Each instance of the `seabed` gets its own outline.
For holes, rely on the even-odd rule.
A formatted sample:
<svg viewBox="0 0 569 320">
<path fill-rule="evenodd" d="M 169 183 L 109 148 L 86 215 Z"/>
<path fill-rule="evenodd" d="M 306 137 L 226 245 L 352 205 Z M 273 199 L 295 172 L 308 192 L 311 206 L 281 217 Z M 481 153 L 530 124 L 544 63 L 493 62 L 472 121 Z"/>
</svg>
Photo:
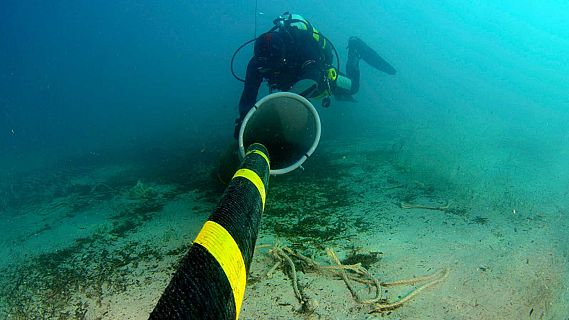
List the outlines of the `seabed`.
<svg viewBox="0 0 569 320">
<path fill-rule="evenodd" d="M 419 174 L 399 154 L 393 140 L 325 140 L 303 169 L 286 176 L 271 177 L 267 201 L 240 319 L 562 319 L 569 314 L 567 287 L 569 248 L 559 230 L 568 230 L 567 216 L 569 207 L 567 199 L 540 199 L 535 195 L 518 195 L 502 185 L 488 191 L 457 185 L 435 175 Z M 156 303 L 180 259 L 217 203 L 222 191 L 213 173 L 219 150 L 201 150 L 201 158 L 156 163 L 104 161 L 78 161 L 3 179 L 0 186 L 2 224 L 0 228 L 0 319 L 146 319 Z M 547 184 L 535 188 L 547 191 Z"/>
</svg>

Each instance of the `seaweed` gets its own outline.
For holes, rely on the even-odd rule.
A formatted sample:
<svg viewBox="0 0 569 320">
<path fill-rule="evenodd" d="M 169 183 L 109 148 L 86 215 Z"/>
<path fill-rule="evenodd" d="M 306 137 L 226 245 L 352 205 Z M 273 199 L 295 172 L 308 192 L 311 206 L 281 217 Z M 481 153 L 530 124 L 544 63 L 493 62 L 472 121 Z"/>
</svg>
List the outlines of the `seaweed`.
<svg viewBox="0 0 569 320">
<path fill-rule="evenodd" d="M 357 248 L 353 248 L 344 259 L 341 260 L 342 264 L 354 265 L 360 263 L 364 268 L 369 269 L 373 265 L 379 262 L 381 259 L 382 252 L 375 252 L 361 253 Z"/>
<path fill-rule="evenodd" d="M 487 224 L 487 223 L 489 219 L 486 217 L 476 216 L 470 220 L 472 225 L 473 224 L 483 225 Z"/>
<path fill-rule="evenodd" d="M 355 221 L 346 218 L 343 212 L 357 202 L 357 197 L 340 177 L 353 168 L 355 164 L 334 161 L 331 156 L 320 155 L 315 157 L 306 166 L 305 171 L 295 172 L 288 176 L 279 176 L 272 178 L 270 191 L 263 222 L 263 228 L 267 228 L 280 237 L 288 239 L 292 242 L 305 242 L 313 244 L 342 239 Z"/>
<path fill-rule="evenodd" d="M 146 244 L 132 241 L 119 245 L 112 245 L 105 233 L 97 233 L 90 237 L 79 239 L 70 247 L 50 253 L 41 254 L 18 266 L 1 270 L 3 282 L 12 284 L 1 289 L 0 295 L 10 297 L 0 309 L 15 318 L 28 318 L 33 315 L 39 318 L 60 319 L 83 319 L 87 312 L 95 306 L 100 306 L 105 296 L 126 291 L 131 285 L 136 285 L 139 280 L 131 273 L 144 261 L 159 261 L 163 259 L 163 255 L 156 247 Z"/>
</svg>

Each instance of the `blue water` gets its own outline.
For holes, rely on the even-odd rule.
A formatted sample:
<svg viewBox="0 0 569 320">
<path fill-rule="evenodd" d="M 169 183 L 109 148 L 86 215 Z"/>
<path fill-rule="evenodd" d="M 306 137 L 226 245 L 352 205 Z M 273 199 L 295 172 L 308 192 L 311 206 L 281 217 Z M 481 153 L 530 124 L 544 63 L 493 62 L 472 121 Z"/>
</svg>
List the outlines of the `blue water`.
<svg viewBox="0 0 569 320">
<path fill-rule="evenodd" d="M 303 15 L 336 44 L 343 66 L 347 57 L 346 42 L 352 34 L 362 38 L 398 70 L 395 76 L 384 75 L 361 62 L 362 84 L 356 103 L 334 102 L 328 110 L 316 104 L 323 120 L 323 142 L 338 139 L 380 139 L 387 129 L 395 138 L 400 160 L 418 177 L 456 186 L 466 195 L 471 189 L 488 190 L 486 201 L 504 201 L 504 189 L 531 202 L 566 196 L 569 185 L 569 22 L 569 2 L 565 1 L 359 1 L 193 1 L 153 2 L 119 1 L 4 1 L 0 2 L 0 177 L 13 176 L 69 160 L 112 156 L 124 159 L 160 152 L 162 162 L 193 152 L 213 157 L 231 141 L 242 84 L 232 77 L 228 64 L 237 46 L 270 28 L 275 17 L 289 10 Z M 236 72 L 243 76 L 252 48 L 247 46 L 236 58 Z M 559 204 L 561 215 L 567 215 L 567 203 Z M 558 229 L 559 239 L 567 239 L 567 234 Z"/>
<path fill-rule="evenodd" d="M 231 126 L 241 88 L 228 71 L 229 59 L 236 46 L 253 36 L 255 30 L 254 1 L 157 4 L 127 2 L 83 2 L 3 1 L 1 11 L 1 71 L 0 75 L 1 147 L 11 156 L 54 150 L 89 152 L 102 147 L 114 147 L 139 139 L 160 137 L 165 142 L 175 139 L 192 141 L 205 139 L 231 134 Z M 489 1 L 476 3 L 449 1 L 427 4 L 420 2 L 391 3 L 370 1 L 357 5 L 328 1 L 320 3 L 258 1 L 257 33 L 269 29 L 273 18 L 288 9 L 303 13 L 339 47 L 341 58 L 346 59 L 345 43 L 350 35 L 359 35 L 373 46 L 399 70 L 398 76 L 391 78 L 364 68 L 362 90 L 357 98 L 377 107 L 360 107 L 354 121 L 369 120 L 361 124 L 361 128 L 369 128 L 380 122 L 386 107 L 396 116 L 427 120 L 475 114 L 482 118 L 473 126 L 494 125 L 515 129 L 536 138 L 532 130 L 543 136 L 562 134 L 567 116 L 569 84 L 569 66 L 564 62 L 569 50 L 568 3 L 561 1 L 551 1 L 546 4 L 518 1 L 499 4 Z M 237 60 L 238 71 L 244 71 L 247 54 Z"/>
</svg>

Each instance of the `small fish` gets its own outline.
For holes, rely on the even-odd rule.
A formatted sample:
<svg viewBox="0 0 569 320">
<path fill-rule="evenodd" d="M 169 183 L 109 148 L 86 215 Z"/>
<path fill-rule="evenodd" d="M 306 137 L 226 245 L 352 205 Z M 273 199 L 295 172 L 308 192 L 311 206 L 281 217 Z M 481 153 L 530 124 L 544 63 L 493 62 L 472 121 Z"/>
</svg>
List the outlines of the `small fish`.
<svg viewBox="0 0 569 320">
<path fill-rule="evenodd" d="M 14 129 L 11 129 L 11 132 L 14 136 L 15 134 Z"/>
</svg>

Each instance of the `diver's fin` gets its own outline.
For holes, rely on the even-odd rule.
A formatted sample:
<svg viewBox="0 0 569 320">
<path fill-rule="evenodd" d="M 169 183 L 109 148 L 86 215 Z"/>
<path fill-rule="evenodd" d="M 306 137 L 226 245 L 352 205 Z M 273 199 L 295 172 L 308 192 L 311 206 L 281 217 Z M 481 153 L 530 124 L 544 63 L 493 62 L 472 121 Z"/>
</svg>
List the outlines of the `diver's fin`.
<svg viewBox="0 0 569 320">
<path fill-rule="evenodd" d="M 396 74 L 396 69 L 392 66 L 389 63 L 379 56 L 380 55 L 376 52 L 363 41 L 357 37 L 350 37 L 348 45 L 349 50 L 355 50 L 360 57 L 367 63 L 374 68 L 378 70 L 386 73 L 392 75 Z"/>
</svg>

